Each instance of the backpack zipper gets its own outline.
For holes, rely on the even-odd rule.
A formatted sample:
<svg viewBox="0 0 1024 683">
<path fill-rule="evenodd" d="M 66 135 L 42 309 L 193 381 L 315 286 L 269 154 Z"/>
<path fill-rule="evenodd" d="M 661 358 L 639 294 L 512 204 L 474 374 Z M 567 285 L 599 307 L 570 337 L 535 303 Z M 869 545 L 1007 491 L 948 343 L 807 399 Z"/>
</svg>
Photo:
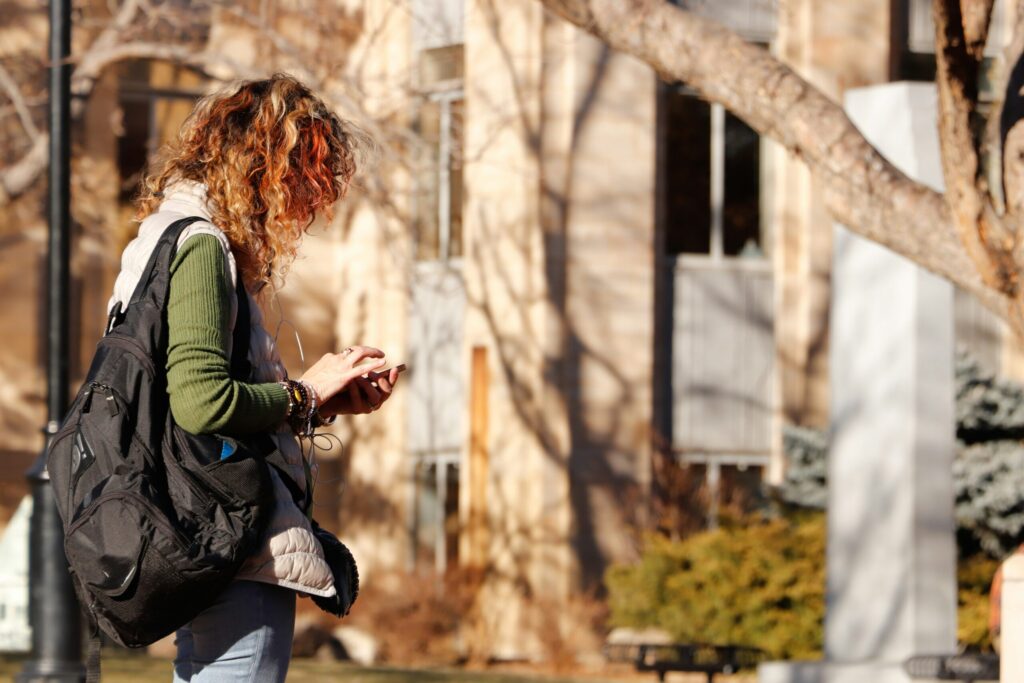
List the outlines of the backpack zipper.
<svg viewBox="0 0 1024 683">
<path fill-rule="evenodd" d="M 115 336 L 108 335 L 100 339 L 99 344 L 107 344 L 120 347 L 128 352 L 138 360 L 151 378 L 155 377 L 155 367 L 152 359 L 142 344 L 129 337 Z"/>
<path fill-rule="evenodd" d="M 163 512 L 152 502 L 140 494 L 125 490 L 122 490 L 103 494 L 94 500 L 88 507 L 83 510 L 75 521 L 68 529 L 64 538 L 68 538 L 87 522 L 101 503 L 118 498 L 130 498 L 138 502 L 151 513 L 149 520 L 164 531 L 186 555 L 188 555 L 191 544 L 181 531 L 172 526 L 163 516 Z"/>
</svg>

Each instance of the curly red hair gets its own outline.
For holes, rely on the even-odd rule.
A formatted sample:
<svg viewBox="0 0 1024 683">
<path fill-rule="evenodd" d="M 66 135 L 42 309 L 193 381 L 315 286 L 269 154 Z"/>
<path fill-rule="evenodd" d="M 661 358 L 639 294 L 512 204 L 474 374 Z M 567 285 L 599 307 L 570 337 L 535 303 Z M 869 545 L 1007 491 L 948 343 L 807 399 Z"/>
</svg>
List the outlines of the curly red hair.
<svg viewBox="0 0 1024 683">
<path fill-rule="evenodd" d="M 136 204 L 136 218 L 140 220 L 156 210 L 168 185 L 181 178 L 204 183 L 213 221 L 230 239 L 243 280 L 251 290 L 260 290 L 276 276 L 283 277 L 296 254 L 301 238 L 321 212 L 330 220 L 334 204 L 345 195 L 356 169 L 354 151 L 355 141 L 347 123 L 343 123 L 308 87 L 287 74 L 276 74 L 267 79 L 246 81 L 200 100 L 183 125 L 177 139 L 161 150 L 161 157 L 144 179 Z"/>
</svg>

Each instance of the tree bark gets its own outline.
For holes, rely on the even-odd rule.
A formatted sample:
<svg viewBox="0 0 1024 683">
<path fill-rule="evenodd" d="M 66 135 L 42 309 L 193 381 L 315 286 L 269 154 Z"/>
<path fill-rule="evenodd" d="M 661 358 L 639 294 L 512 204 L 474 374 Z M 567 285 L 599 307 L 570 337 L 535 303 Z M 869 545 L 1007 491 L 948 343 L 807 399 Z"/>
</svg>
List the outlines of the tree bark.
<svg viewBox="0 0 1024 683">
<path fill-rule="evenodd" d="M 833 217 L 852 231 L 885 246 L 971 292 L 1019 331 L 1024 331 L 1017 300 L 999 287 L 996 279 L 986 278 L 965 247 L 944 196 L 906 177 L 868 143 L 837 104 L 762 48 L 749 44 L 727 28 L 660 0 L 540 0 L 549 10 L 608 43 L 613 48 L 647 62 L 664 80 L 685 82 L 710 101 L 720 103 L 760 133 L 777 141 L 806 162 L 823 187 L 825 205 Z M 978 19 L 971 19 L 973 37 L 979 36 Z M 976 175 L 976 162 L 970 174 Z"/>
<path fill-rule="evenodd" d="M 987 285 L 1015 298 L 1018 285 L 1018 268 L 1013 258 L 1014 242 L 1012 233 L 1005 230 L 990 201 L 987 183 L 981 164 L 981 140 L 974 132 L 978 127 L 978 80 L 994 0 L 964 0 L 964 12 L 960 0 L 933 0 L 933 15 L 935 27 L 936 82 L 938 95 L 940 148 L 946 189 L 946 200 L 962 243 Z"/>
</svg>

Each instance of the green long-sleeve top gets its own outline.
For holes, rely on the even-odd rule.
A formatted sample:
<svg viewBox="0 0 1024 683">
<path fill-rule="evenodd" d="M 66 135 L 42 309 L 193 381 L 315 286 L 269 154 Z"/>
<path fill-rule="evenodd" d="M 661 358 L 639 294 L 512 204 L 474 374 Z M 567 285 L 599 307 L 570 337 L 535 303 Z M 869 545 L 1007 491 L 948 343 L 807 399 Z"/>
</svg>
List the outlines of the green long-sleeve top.
<svg viewBox="0 0 1024 683">
<path fill-rule="evenodd" d="M 253 384 L 236 381 L 230 377 L 230 350 L 232 343 L 230 324 L 230 306 L 234 293 L 227 282 L 227 259 L 217 238 L 207 233 L 190 236 L 178 251 L 172 263 L 167 315 L 168 333 L 167 377 L 170 408 L 175 421 L 186 431 L 197 434 L 210 433 L 238 436 L 259 431 L 280 423 L 286 416 L 288 405 L 287 390 L 275 383 Z"/>
</svg>

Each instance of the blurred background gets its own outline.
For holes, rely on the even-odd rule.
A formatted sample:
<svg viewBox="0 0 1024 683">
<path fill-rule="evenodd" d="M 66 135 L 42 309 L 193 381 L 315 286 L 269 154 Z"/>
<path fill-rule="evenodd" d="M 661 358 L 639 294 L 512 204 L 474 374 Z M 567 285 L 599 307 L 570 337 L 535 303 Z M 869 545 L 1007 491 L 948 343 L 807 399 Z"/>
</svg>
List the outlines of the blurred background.
<svg viewBox="0 0 1024 683">
<path fill-rule="evenodd" d="M 325 352 L 369 343 L 410 368 L 385 410 L 334 424 L 340 444 L 318 440 L 315 516 L 354 549 L 365 589 L 350 617 L 339 623 L 300 607 L 301 654 L 312 655 L 354 636 L 370 644 L 366 661 L 409 665 L 532 661 L 565 671 L 605 671 L 603 648 L 612 628 L 657 629 L 657 639 L 746 644 L 777 658 L 820 657 L 823 637 L 832 228 L 820 191 L 801 161 L 683 83 L 662 82 L 650 67 L 549 13 L 538 0 L 302 0 L 218 2 L 76 0 L 73 9 L 71 378 L 77 389 L 101 332 L 120 252 L 138 229 L 131 202 L 148 161 L 178 130 L 197 98 L 232 81 L 287 71 L 306 82 L 375 141 L 361 156 L 361 175 L 332 220 L 316 224 L 265 315 L 293 377 Z M 3 0 L 0 4 L 0 171 L 0 523 L 8 524 L 0 556 L 0 634 L 13 652 L 25 646 L 25 524 L 25 472 L 42 449 L 45 419 L 46 77 L 47 4 L 33 0 Z M 956 474 L 960 646 L 990 650 L 988 590 L 997 563 L 1020 543 L 1024 517 L 1016 479 L 1022 458 L 1024 354 L 1004 324 L 959 291 L 954 299 L 958 440 Z M 680 0 L 684 8 L 718 21 L 771 52 L 838 102 L 849 89 L 891 82 L 934 80 L 934 37 L 928 0 Z M 996 3 L 989 46 L 994 58 L 1010 33 L 1002 3 Z"/>
</svg>

